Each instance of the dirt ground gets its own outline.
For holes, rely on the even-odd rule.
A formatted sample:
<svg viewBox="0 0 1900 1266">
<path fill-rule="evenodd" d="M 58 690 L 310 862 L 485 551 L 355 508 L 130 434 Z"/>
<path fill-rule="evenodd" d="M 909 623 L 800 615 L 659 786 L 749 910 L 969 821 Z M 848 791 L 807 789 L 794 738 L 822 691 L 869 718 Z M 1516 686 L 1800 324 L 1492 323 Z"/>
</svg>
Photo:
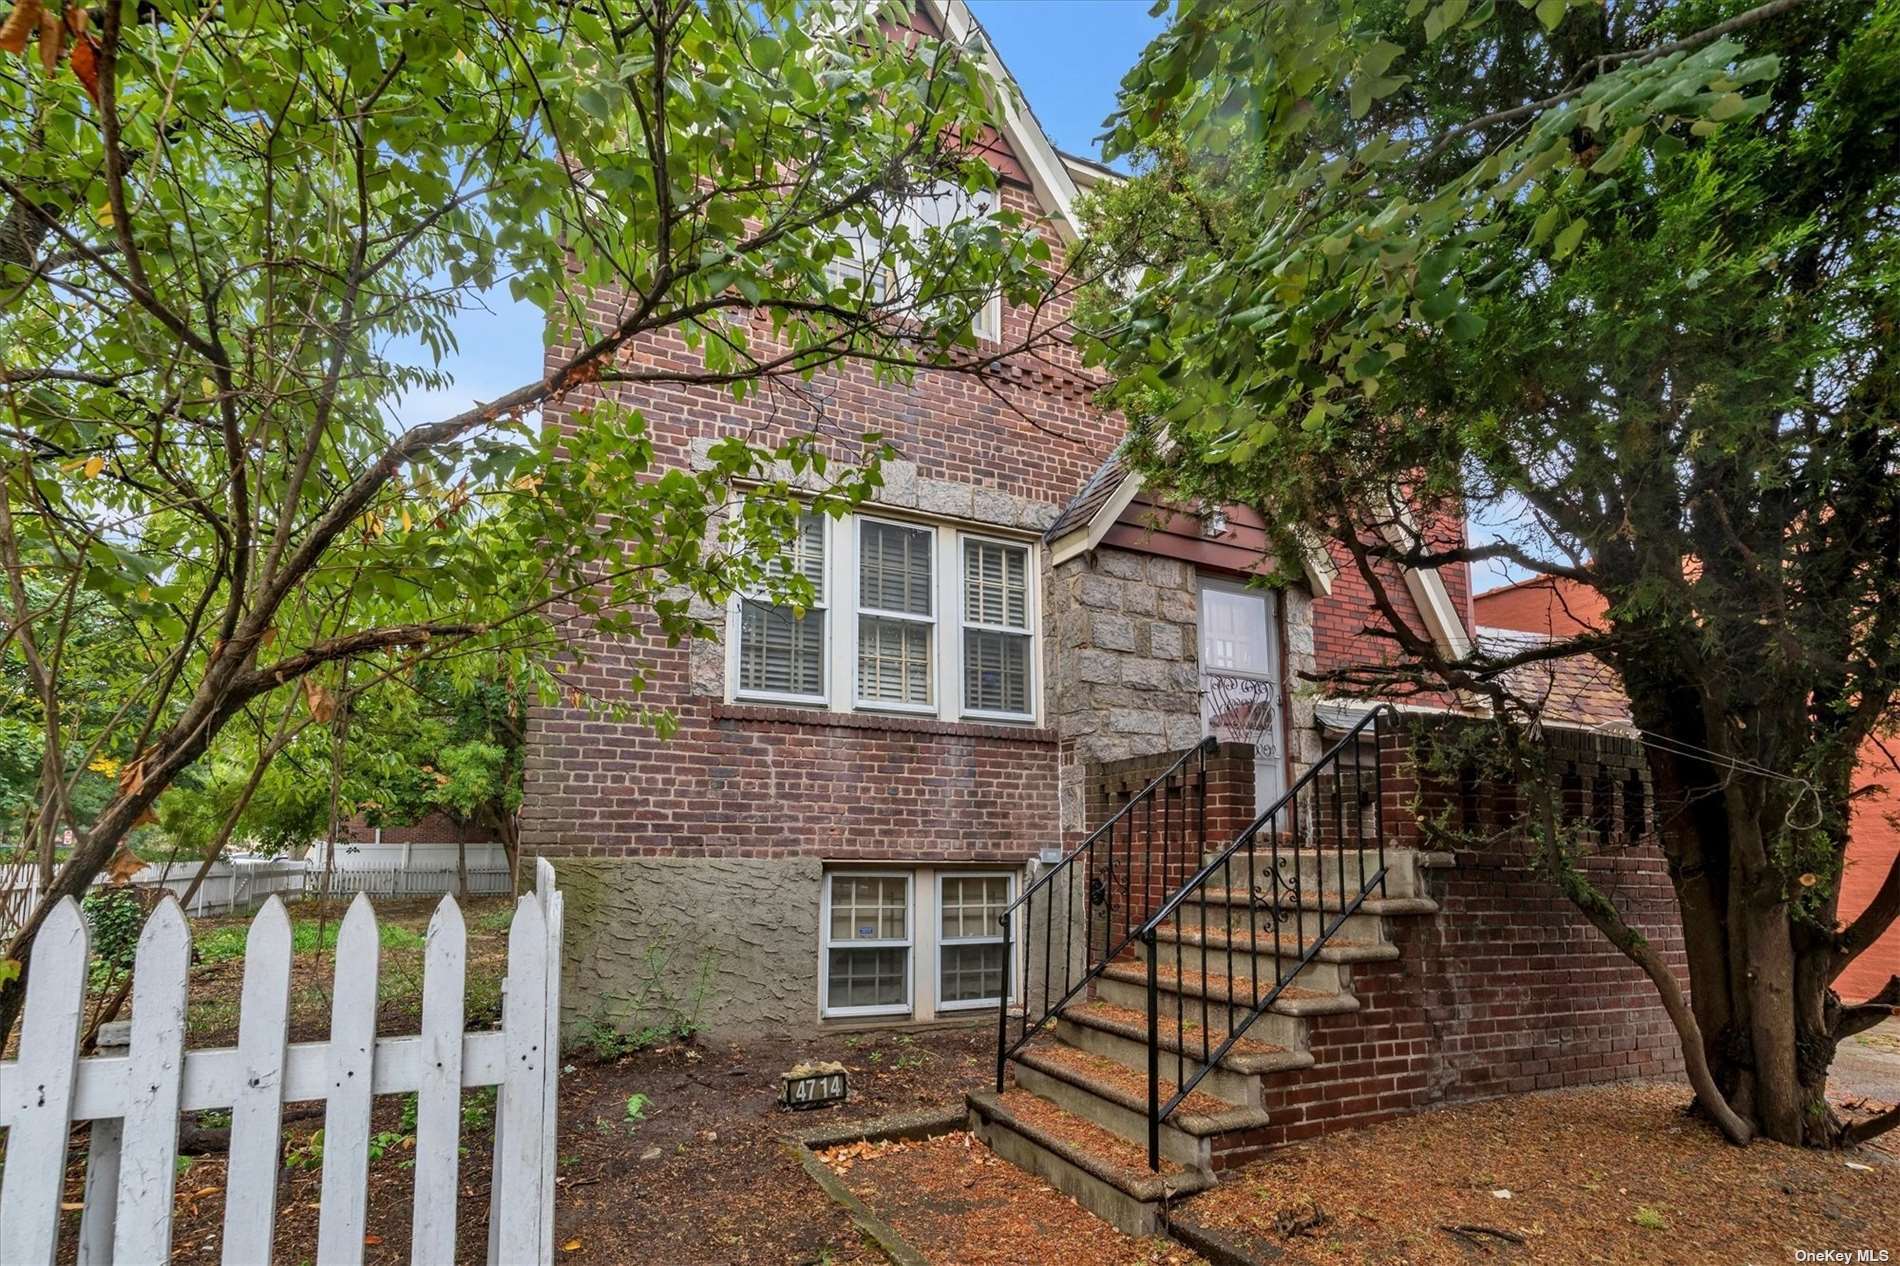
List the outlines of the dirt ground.
<svg viewBox="0 0 1900 1266">
<path fill-rule="evenodd" d="M 1019 1266 L 1030 1261 L 1095 1266 L 1205 1266 L 1200 1257 L 1165 1238 L 1134 1239 L 1105 1224 L 1056 1189 L 999 1158 L 969 1132 L 959 1131 L 923 1140 L 849 1144 L 823 1151 L 819 1156 L 870 1209 L 936 1266 Z"/>
<path fill-rule="evenodd" d="M 192 1047 L 235 1045 L 244 961 L 243 946 L 251 916 L 224 916 L 191 920 L 194 955 L 187 1016 Z M 392 1035 L 419 1031 L 424 937 L 440 898 L 377 900 L 376 909 L 382 944 L 378 985 L 378 1031 Z M 293 1041 L 318 1040 L 327 1035 L 334 966 L 331 951 L 347 904 L 335 900 L 322 909 L 314 901 L 290 904 L 293 931 L 290 1034 Z M 514 904 L 506 898 L 475 898 L 463 903 L 468 957 L 465 1023 L 474 1028 L 496 1025 L 500 1015 L 500 983 L 506 971 L 507 936 Z M 96 997 L 110 991 L 95 988 Z"/>
<path fill-rule="evenodd" d="M 1767 1142 L 1737 1149 L 1685 1114 L 1689 1091 L 1676 1085 L 1628 1085 L 1545 1093 L 1442 1110 L 1285 1149 L 1188 1202 L 1183 1214 L 1289 1266 L 1467 1266 L 1472 1262 L 1570 1264 L 1794 1263 L 1798 1250 L 1850 1250 L 1863 1249 L 1900 1262 L 1900 1155 L 1869 1148 L 1848 1156 L 1795 1150 Z"/>
</svg>

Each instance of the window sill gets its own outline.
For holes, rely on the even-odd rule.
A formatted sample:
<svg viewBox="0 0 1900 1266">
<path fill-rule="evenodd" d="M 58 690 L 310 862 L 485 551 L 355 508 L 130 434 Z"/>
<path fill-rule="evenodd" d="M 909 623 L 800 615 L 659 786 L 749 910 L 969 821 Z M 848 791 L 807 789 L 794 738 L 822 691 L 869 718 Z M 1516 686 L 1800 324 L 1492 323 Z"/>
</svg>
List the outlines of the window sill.
<svg viewBox="0 0 1900 1266">
<path fill-rule="evenodd" d="M 1053 744 L 1057 738 L 1055 731 L 1025 723 L 948 721 L 935 717 L 835 711 L 815 706 L 806 707 L 747 703 L 730 703 L 716 700 L 711 703 L 712 716 L 717 720 L 924 735 L 995 739 L 1007 741 Z"/>
</svg>

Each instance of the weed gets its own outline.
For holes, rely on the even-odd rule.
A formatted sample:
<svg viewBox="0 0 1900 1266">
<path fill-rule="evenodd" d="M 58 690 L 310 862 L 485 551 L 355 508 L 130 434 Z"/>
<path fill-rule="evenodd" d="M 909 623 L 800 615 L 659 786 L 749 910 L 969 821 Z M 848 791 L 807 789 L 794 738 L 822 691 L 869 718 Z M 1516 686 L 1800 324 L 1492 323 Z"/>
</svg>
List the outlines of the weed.
<svg viewBox="0 0 1900 1266">
<path fill-rule="evenodd" d="M 242 957 L 245 949 L 247 929 L 242 925 L 229 925 L 217 928 L 201 936 L 194 936 L 194 954 L 199 962 L 207 964 L 220 962 Z"/>
<path fill-rule="evenodd" d="M 284 1165 L 289 1168 L 311 1170 L 320 1169 L 323 1161 L 324 1145 L 324 1130 L 320 1128 L 312 1133 L 303 1145 L 293 1148 L 285 1154 Z"/>
<path fill-rule="evenodd" d="M 629 1095 L 625 1102 L 625 1121 L 632 1125 L 646 1120 L 646 1109 L 650 1102 L 650 1097 L 643 1093 L 636 1092 Z"/>
<path fill-rule="evenodd" d="M 1659 1211 L 1647 1205 L 1641 1205 L 1631 1220 L 1637 1225 L 1649 1230 L 1668 1230 L 1668 1223 Z"/>
<path fill-rule="evenodd" d="M 509 930 L 515 910 L 513 904 L 507 904 L 497 910 L 482 916 L 475 921 L 476 927 L 484 932 L 503 932 Z"/>
<path fill-rule="evenodd" d="M 463 1130 L 477 1130 L 485 1128 L 492 1122 L 496 1093 L 495 1087 L 489 1086 L 465 1092 L 461 1114 Z"/>
<path fill-rule="evenodd" d="M 401 1147 L 408 1148 L 414 1145 L 413 1135 L 398 1131 L 380 1131 L 371 1136 L 368 1142 L 368 1159 L 372 1162 L 379 1160 L 390 1150 Z"/>
<path fill-rule="evenodd" d="M 207 1130 L 227 1128 L 232 1124 L 232 1112 L 227 1109 L 210 1109 L 199 1112 L 197 1119 L 199 1127 Z"/>
</svg>

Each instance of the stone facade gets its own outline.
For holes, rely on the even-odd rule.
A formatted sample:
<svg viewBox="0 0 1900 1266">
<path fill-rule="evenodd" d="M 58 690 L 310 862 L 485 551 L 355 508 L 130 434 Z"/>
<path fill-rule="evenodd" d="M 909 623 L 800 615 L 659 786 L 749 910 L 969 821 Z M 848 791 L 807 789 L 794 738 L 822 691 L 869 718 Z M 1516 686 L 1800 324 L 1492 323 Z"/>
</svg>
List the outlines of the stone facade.
<svg viewBox="0 0 1900 1266">
<path fill-rule="evenodd" d="M 1049 634 L 1045 653 L 1051 723 L 1061 737 L 1061 825 L 1065 837 L 1073 838 L 1093 826 L 1086 801 L 1093 767 L 1187 749 L 1201 739 L 1198 688 L 1197 599 L 1193 568 L 1173 559 L 1107 547 L 1056 566 L 1046 590 Z"/>
<path fill-rule="evenodd" d="M 814 1021 L 818 984 L 816 955 L 787 954 L 786 945 L 817 946 L 819 903 L 784 899 L 788 892 L 817 891 L 820 863 L 810 857 L 722 858 L 569 859 L 558 866 L 568 927 L 586 930 L 566 938 L 563 978 L 564 1029 L 572 1033 L 585 1021 L 627 1032 L 651 1029 L 778 1032 L 808 1029 Z"/>
</svg>

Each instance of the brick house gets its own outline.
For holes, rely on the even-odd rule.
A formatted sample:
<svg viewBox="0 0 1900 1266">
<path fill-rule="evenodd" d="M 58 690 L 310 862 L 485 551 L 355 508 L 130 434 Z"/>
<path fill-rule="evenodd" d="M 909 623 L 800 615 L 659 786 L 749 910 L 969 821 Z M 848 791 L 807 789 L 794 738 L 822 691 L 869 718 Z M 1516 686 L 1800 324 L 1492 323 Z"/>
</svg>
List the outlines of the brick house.
<svg viewBox="0 0 1900 1266">
<path fill-rule="evenodd" d="M 721 637 L 689 647 L 589 643 L 585 686 L 611 699 L 636 661 L 648 683 L 638 702 L 677 714 L 674 737 L 559 706 L 531 714 L 521 844 L 554 862 L 568 900 L 565 1002 L 569 1023 L 686 1024 L 729 1035 L 948 1022 L 998 1024 L 999 991 L 1028 1037 L 1010 1056 L 1014 1087 L 972 1101 L 986 1139 L 1127 1227 L 1151 1228 L 1157 1202 L 1270 1145 L 1451 1100 L 1674 1070 L 1674 1039 L 1646 981 L 1545 884 L 1511 841 L 1459 853 L 1429 849 L 1411 811 L 1420 790 L 1397 734 L 1374 726 L 1343 745 L 1366 705 L 1317 696 L 1302 675 L 1377 653 L 1372 599 L 1357 576 L 1323 551 L 1297 561 L 1298 579 L 1275 590 L 1252 582 L 1277 568 L 1262 521 L 1248 508 L 1158 505 L 1116 455 L 1123 424 L 1093 403 L 1099 383 L 1074 355 L 1014 367 L 1005 402 L 970 382 L 929 372 L 898 389 L 845 365 L 822 379 L 833 409 L 887 435 L 899 450 L 875 505 L 846 521 L 811 521 L 791 551 L 823 596 L 803 617 L 742 599 L 709 615 Z M 1133 1088 L 1148 1047 L 1132 1037 L 1138 946 L 1112 946 L 1111 922 L 1138 927 L 1186 876 L 1292 789 L 1285 869 L 1272 872 L 1339 935 L 1299 960 L 1243 1043 L 1208 1063 L 1195 1097 L 1160 1130 L 1159 1174 L 1115 1151 L 1138 1143 L 1149 1122 Z M 1636 745 L 1581 725 L 1565 733 L 1584 787 L 1611 786 L 1604 829 L 1629 845 L 1600 864 L 1626 917 L 1679 960 L 1670 887 L 1646 835 Z M 1074 238 L 1076 198 L 1103 170 L 1055 150 L 1023 110 L 993 147 L 1002 204 L 1038 216 L 1057 251 Z M 704 389 L 651 389 L 639 400 L 665 461 L 690 469 L 717 436 L 799 431 L 803 419 Z M 1393 577 L 1403 614 L 1455 652 L 1477 635 L 1466 567 Z M 1176 937 L 1165 999 L 1206 1010 L 1213 988 L 1204 890 L 1200 941 Z M 1460 812 L 1510 820 L 1506 788 L 1445 792 Z M 920 22 L 961 35 L 974 25 L 961 0 L 920 0 Z M 1219 1009 L 1239 1028 L 1233 926 L 1234 904 Z M 1265 877 L 1229 858 L 1220 887 L 1258 893 Z M 1246 968 L 1255 997 L 1272 960 L 1254 935 Z M 1353 898 L 1344 887 L 1349 836 L 1368 889 Z M 1315 787 L 1332 798 L 1328 828 L 1312 815 Z M 1168 1058 L 1188 1077 L 1184 1024 Z M 638 355 L 677 358 L 681 348 L 656 342 Z"/>
</svg>

